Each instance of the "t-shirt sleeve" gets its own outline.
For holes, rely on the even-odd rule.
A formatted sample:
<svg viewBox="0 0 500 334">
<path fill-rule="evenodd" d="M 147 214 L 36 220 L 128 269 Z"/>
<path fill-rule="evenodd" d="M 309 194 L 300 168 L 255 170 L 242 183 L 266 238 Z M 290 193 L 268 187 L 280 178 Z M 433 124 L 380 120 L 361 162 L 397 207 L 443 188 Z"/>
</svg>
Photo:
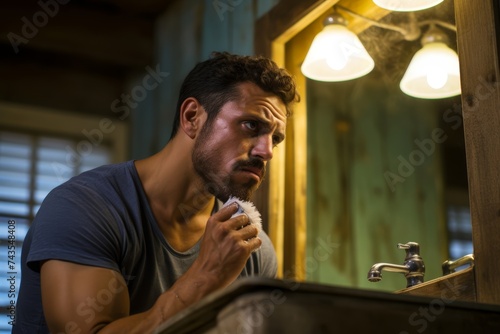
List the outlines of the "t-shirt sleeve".
<svg viewBox="0 0 500 334">
<path fill-rule="evenodd" d="M 276 278 L 277 274 L 277 258 L 275 250 L 270 239 L 267 234 L 263 231 L 259 232 L 259 237 L 262 241 L 262 244 L 259 250 L 260 254 L 260 276 L 272 278 Z"/>
<path fill-rule="evenodd" d="M 120 235 L 115 218 L 109 206 L 95 191 L 85 185 L 72 183 L 74 184 L 59 187 L 50 192 L 42 204 L 33 223 L 32 241 L 27 258 L 28 266 L 34 270 L 39 270 L 40 261 L 52 259 L 74 262 L 80 264 L 107 268 L 119 271 Z"/>
</svg>

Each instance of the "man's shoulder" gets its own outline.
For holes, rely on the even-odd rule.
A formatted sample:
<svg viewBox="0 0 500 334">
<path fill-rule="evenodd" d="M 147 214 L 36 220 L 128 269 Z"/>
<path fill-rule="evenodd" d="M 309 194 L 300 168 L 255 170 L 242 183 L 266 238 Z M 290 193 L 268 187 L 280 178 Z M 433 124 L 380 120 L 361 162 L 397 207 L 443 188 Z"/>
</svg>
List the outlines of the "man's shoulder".
<svg viewBox="0 0 500 334">
<path fill-rule="evenodd" d="M 68 183 L 75 182 L 79 182 L 86 181 L 84 182 L 94 181 L 98 181 L 103 179 L 110 179 L 128 177 L 132 176 L 133 161 L 128 161 L 124 162 L 104 165 L 85 171 L 69 180 L 68 179 Z"/>
<path fill-rule="evenodd" d="M 258 236 L 262 242 L 261 246 L 259 249 L 252 253 L 251 259 L 255 262 L 256 268 L 255 266 L 256 271 L 254 273 L 260 276 L 269 277 L 276 277 L 277 271 L 277 259 L 276 252 L 271 240 L 265 231 L 261 230 Z"/>
<path fill-rule="evenodd" d="M 96 191 L 108 187 L 122 186 L 128 184 L 127 180 L 132 181 L 134 178 L 134 174 L 132 173 L 133 163 L 132 161 L 118 163 L 105 165 L 85 171 L 78 175 L 71 178 L 55 188 L 53 189 L 57 192 L 63 192 L 68 190 L 77 189 L 80 191 Z"/>
<path fill-rule="evenodd" d="M 105 208 L 105 211 L 116 210 L 120 211 L 122 207 L 126 207 L 125 202 L 132 201 L 137 202 L 142 193 L 138 189 L 138 183 L 131 167 L 133 167 L 133 162 L 124 162 L 122 163 L 106 165 L 86 171 L 72 178 L 51 190 L 43 201 L 41 209 L 67 207 L 79 212 L 86 211 L 94 212 L 101 211 Z"/>
<path fill-rule="evenodd" d="M 260 249 L 264 255 L 269 256 L 275 256 L 275 250 L 271 240 L 268 235 L 263 229 L 259 233 L 258 237 L 262 240 L 262 244 L 260 248 Z"/>
</svg>

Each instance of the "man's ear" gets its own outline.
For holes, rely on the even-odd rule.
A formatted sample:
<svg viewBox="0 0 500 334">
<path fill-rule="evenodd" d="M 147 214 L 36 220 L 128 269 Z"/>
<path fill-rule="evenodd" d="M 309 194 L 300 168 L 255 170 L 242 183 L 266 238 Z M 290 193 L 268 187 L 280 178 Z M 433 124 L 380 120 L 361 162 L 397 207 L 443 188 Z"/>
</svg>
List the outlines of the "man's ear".
<svg viewBox="0 0 500 334">
<path fill-rule="evenodd" d="M 181 105 L 180 112 L 180 127 L 190 138 L 194 139 L 197 135 L 198 131 L 202 129 L 206 119 L 206 113 L 204 109 L 197 99 L 190 97 L 185 99 Z"/>
</svg>

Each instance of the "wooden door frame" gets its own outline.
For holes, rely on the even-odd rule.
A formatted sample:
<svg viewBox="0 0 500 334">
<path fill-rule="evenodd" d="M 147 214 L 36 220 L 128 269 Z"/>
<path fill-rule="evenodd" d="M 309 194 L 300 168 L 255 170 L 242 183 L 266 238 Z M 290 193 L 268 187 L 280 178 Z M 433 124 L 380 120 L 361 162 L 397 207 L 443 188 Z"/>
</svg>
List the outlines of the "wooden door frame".
<svg viewBox="0 0 500 334">
<path fill-rule="evenodd" d="M 500 233 L 500 97 L 499 83 L 500 77 L 498 51 L 498 13 L 498 8 L 494 8 L 494 0 L 484 1 L 455 0 L 455 8 L 458 42 L 458 51 L 461 62 L 462 109 L 464 126 L 473 239 L 475 263 L 475 276 L 477 301 L 488 303 L 500 304 L 500 268 L 496 254 L 500 254 L 500 244 L 498 240 Z"/>
<path fill-rule="evenodd" d="M 292 116 L 288 120 L 285 144 L 278 147 L 270 164 L 266 198 L 263 213 L 268 219 L 268 229 L 269 235 L 276 249 L 278 260 L 278 277 L 300 280 L 305 280 L 306 208 L 306 188 L 307 152 L 306 148 L 307 139 L 305 80 L 300 76 L 296 76 L 298 93 L 301 97 L 301 102 L 296 105 Z M 285 43 L 335 4 L 338 0 L 289 0 L 280 2 L 255 23 L 255 54 L 270 57 L 281 67 L 285 67 Z"/>
</svg>

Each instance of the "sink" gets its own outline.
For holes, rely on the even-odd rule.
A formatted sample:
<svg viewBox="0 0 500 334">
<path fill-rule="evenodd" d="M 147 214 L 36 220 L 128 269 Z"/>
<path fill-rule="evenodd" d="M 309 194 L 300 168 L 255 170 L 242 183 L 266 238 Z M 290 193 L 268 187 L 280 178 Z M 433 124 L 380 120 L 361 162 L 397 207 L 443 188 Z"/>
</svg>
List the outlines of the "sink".
<svg viewBox="0 0 500 334">
<path fill-rule="evenodd" d="M 226 289 L 208 296 L 198 303 L 184 310 L 159 327 L 155 333 L 160 334 L 206 333 L 213 334 L 220 334 L 309 333 L 315 334 L 328 333 L 400 333 L 500 333 L 500 305 L 483 304 L 459 301 L 444 293 L 438 298 L 395 294 L 391 293 L 301 282 L 259 278 L 247 278 L 238 281 Z"/>
</svg>

